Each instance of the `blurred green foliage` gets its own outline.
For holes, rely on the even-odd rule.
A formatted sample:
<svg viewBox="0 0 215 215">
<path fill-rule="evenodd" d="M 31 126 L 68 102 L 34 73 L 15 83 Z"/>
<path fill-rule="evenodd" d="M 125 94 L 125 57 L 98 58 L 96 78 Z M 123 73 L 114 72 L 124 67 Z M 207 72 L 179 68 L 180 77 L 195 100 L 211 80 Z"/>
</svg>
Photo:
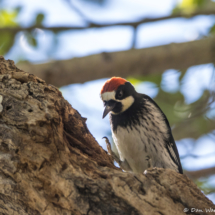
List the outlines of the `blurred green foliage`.
<svg viewBox="0 0 215 215">
<path fill-rule="evenodd" d="M 15 9 L 11 11 L 8 11 L 4 9 L 1 9 L 0 12 L 0 27 L 13 26 L 18 26 L 18 24 L 16 20 L 17 16 L 19 11 Z"/>
<path fill-rule="evenodd" d="M 37 41 L 34 34 L 31 32 L 25 32 L 25 37 L 26 37 L 28 42 L 31 46 L 36 47 L 37 45 Z"/>
<path fill-rule="evenodd" d="M 19 13 L 20 12 L 22 8 L 18 7 L 19 8 L 15 8 L 12 10 L 1 9 L 0 12 L 0 55 L 4 55 L 7 54 L 14 44 L 15 40 L 15 35 L 16 37 L 17 32 L 11 29 L 16 28 L 21 27 L 20 26 L 17 20 Z M 20 28 L 20 31 L 22 31 L 29 45 L 33 47 L 37 47 L 37 43 L 38 44 L 35 31 L 24 31 Z M 42 26 L 42 23 L 45 17 L 45 15 L 41 13 L 38 13 L 35 18 L 34 24 L 37 26 Z M 3 32 L 2 28 L 9 28 Z"/>
<path fill-rule="evenodd" d="M 16 20 L 17 16 L 19 12 L 19 10 L 15 9 L 11 11 L 8 11 L 4 9 L 1 9 L 0 12 L 0 28 L 7 27 L 16 27 L 18 26 L 18 22 Z M 13 32 L 7 31 L 0 31 L 0 55 L 6 54 L 10 49 L 13 46 L 14 42 L 15 35 Z"/>
<path fill-rule="evenodd" d="M 208 183 L 208 179 L 210 178 L 206 177 L 206 178 L 202 178 L 197 180 L 195 180 L 196 185 L 204 192 L 204 194 L 208 195 L 207 194 L 215 193 L 215 187 L 214 187 L 210 184 Z"/>
<path fill-rule="evenodd" d="M 34 23 L 38 26 L 42 25 L 43 19 L 44 21 L 45 15 L 43 13 L 39 13 L 38 15 L 37 13 L 36 19 L 36 23 Z"/>
<path fill-rule="evenodd" d="M 173 10 L 172 12 L 173 14 L 180 13 L 184 13 L 185 15 L 189 15 L 189 14 L 194 12 L 198 10 L 203 10 L 210 9 L 214 7 L 215 7 L 215 2 L 211 0 L 181 0 L 183 1 L 179 2 Z"/>
</svg>

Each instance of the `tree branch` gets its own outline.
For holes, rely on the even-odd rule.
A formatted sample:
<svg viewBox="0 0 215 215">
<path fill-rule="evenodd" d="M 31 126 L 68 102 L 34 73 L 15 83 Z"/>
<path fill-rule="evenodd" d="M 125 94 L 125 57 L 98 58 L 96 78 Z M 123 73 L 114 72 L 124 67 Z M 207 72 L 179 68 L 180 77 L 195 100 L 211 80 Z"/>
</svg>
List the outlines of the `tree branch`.
<svg viewBox="0 0 215 215">
<path fill-rule="evenodd" d="M 38 64 L 34 65 L 27 63 L 20 63 L 18 67 L 30 73 L 32 73 L 46 81 L 46 82 L 54 85 L 58 87 L 74 83 L 82 83 L 88 81 L 115 76 L 127 77 L 132 75 L 136 77 L 155 73 L 162 73 L 167 69 L 173 68 L 176 69 L 184 69 L 194 65 L 204 64 L 214 62 L 215 54 L 214 47 L 215 41 L 214 37 L 204 39 L 190 42 L 160 46 L 142 49 L 133 49 L 125 51 L 110 53 L 103 53 L 80 58 L 74 58 L 69 60 L 55 61 L 43 64 Z"/>
<path fill-rule="evenodd" d="M 83 19 L 88 23 L 92 23 L 92 21 L 88 18 L 90 17 L 88 17 L 75 5 L 73 0 L 64 0 L 69 6 L 74 11 Z"/>
<path fill-rule="evenodd" d="M 29 215 L 85 215 L 112 214 L 110 215 L 175 214 L 180 215 L 184 214 L 184 208 L 196 208 L 204 210 L 214 208 L 213 203 L 205 197 L 195 184 L 185 176 L 169 169 L 148 169 L 147 174 L 136 174 L 126 173 L 115 167 L 107 153 L 100 147 L 88 130 L 84 120 L 80 115 L 62 96 L 59 90 L 53 86 L 47 85 L 44 81 L 33 75 L 24 72 L 17 69 L 12 61 L 6 61 L 0 56 L 0 93 L 1 97 L 0 130 L 0 214 Z"/>
<path fill-rule="evenodd" d="M 195 171 L 184 171 L 184 172 L 187 176 L 193 180 L 196 179 L 203 177 L 208 177 L 215 174 L 215 167 L 210 167 L 212 168 L 208 168 Z"/>
<path fill-rule="evenodd" d="M 167 20 L 175 18 L 191 18 L 195 16 L 202 15 L 215 15 L 215 11 L 214 9 L 212 10 L 198 10 L 192 13 L 188 14 L 180 13 L 162 17 L 154 18 L 145 18 L 138 20 L 140 21 L 132 22 L 125 22 L 115 23 L 101 24 L 90 22 L 89 25 L 85 26 L 77 26 L 57 27 L 52 27 L 38 26 L 36 25 L 24 28 L 22 27 L 6 27 L 0 28 L 0 32 L 7 31 L 14 33 L 16 33 L 22 31 L 31 31 L 37 28 L 44 30 L 48 30 L 56 32 L 60 31 L 73 30 L 81 30 L 93 28 L 100 28 L 116 26 L 132 26 L 135 28 L 140 25 L 142 24 L 160 21 Z"/>
</svg>

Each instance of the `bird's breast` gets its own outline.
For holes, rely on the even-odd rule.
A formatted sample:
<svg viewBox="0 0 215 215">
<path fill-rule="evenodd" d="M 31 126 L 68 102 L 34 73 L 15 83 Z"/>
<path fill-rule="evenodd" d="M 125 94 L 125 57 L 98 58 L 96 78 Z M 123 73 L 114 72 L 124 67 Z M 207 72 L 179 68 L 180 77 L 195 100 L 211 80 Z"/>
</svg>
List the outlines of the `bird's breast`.
<svg viewBox="0 0 215 215">
<path fill-rule="evenodd" d="M 121 160 L 123 161 L 126 159 L 133 171 L 134 172 L 141 172 L 142 170 L 147 168 L 147 164 L 145 160 L 149 153 L 147 145 L 147 136 L 144 135 L 143 131 L 133 128 L 133 129 L 129 127 L 127 128 L 122 127 L 118 127 L 116 131 L 112 131 L 113 138 L 117 148 Z"/>
</svg>

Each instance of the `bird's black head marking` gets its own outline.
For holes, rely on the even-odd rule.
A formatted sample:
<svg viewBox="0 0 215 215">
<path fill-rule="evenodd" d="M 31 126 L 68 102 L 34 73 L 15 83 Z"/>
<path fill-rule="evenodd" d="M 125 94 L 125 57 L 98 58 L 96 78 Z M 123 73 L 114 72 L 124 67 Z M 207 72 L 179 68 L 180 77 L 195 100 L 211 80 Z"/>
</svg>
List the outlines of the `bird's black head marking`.
<svg viewBox="0 0 215 215">
<path fill-rule="evenodd" d="M 134 96 L 134 95 L 136 92 L 133 86 L 130 82 L 127 82 L 123 85 L 121 85 L 117 88 L 115 98 L 118 100 L 122 100 L 129 96 Z"/>
</svg>

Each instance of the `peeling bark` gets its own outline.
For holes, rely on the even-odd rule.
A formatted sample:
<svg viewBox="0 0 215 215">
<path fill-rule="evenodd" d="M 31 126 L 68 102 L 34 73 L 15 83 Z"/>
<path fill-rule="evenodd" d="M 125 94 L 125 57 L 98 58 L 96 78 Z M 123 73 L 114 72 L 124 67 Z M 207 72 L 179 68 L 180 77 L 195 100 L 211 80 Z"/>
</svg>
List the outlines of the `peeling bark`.
<svg viewBox="0 0 215 215">
<path fill-rule="evenodd" d="M 151 74 L 160 74 L 169 69 L 186 69 L 191 66 L 214 62 L 215 53 L 214 46 L 215 37 L 211 37 L 205 39 L 189 42 L 174 44 L 174 43 L 166 45 L 141 49 L 133 49 L 126 51 L 108 53 L 104 53 L 78 58 L 74 58 L 69 60 L 55 61 L 43 64 L 37 64 L 33 65 L 28 63 L 22 63 L 18 66 L 25 71 L 33 74 L 41 78 L 47 82 L 58 87 L 74 83 L 82 83 L 88 81 L 115 76 L 126 77 L 130 76 L 135 77 Z"/>
<path fill-rule="evenodd" d="M 212 202 L 205 197 L 193 182 L 186 177 L 171 170 L 157 169 L 149 169 L 147 174 L 137 174 L 125 173 L 114 166 L 108 154 L 101 148 L 87 129 L 84 118 L 65 101 L 58 89 L 53 86 L 47 84 L 39 78 L 16 68 L 12 60 L 5 61 L 1 56 L 0 61 L 0 155 L 0 214 L 16 215 L 20 214 L 25 215 L 56 215 L 60 214 L 65 215 L 94 215 L 107 214 L 116 215 L 127 214 L 131 215 L 150 214 L 184 214 L 184 208 L 195 208 L 205 210 L 205 208 L 215 208 Z M 188 211 L 188 214 L 196 214 Z"/>
</svg>

